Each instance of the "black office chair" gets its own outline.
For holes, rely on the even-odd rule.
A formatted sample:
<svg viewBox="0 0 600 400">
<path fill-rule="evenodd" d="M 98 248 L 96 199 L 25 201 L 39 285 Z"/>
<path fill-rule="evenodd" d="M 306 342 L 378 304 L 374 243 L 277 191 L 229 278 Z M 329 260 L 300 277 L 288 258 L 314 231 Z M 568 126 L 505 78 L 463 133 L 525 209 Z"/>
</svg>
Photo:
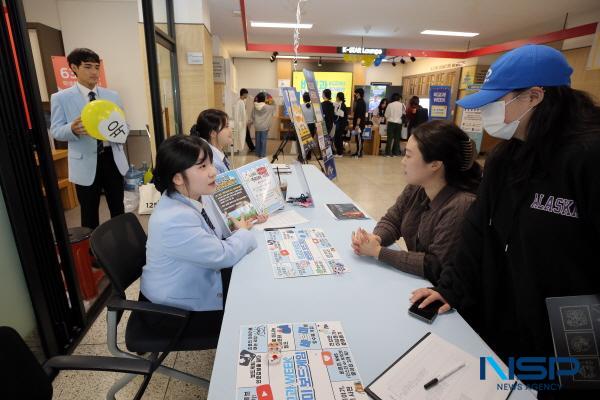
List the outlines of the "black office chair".
<svg viewBox="0 0 600 400">
<path fill-rule="evenodd" d="M 126 327 L 125 342 L 129 351 L 139 353 L 151 353 L 148 359 L 152 362 L 152 371 L 144 380 L 142 387 L 147 386 L 154 371 L 193 384 L 208 387 L 208 380 L 161 365 L 163 361 L 171 351 L 203 350 L 216 348 L 218 336 L 206 336 L 201 332 L 191 332 L 185 329 L 195 313 L 173 307 L 147 302 L 140 292 L 140 301 L 126 300 L 125 290 L 140 277 L 146 261 L 146 243 L 147 237 L 136 216 L 130 212 L 107 221 L 94 230 L 90 239 L 90 246 L 99 264 L 108 276 L 115 293 L 109 301 L 107 307 L 108 349 L 115 356 L 140 360 L 140 356 L 121 350 L 117 344 L 117 326 L 124 310 L 130 310 L 131 314 Z M 115 383 L 106 397 L 113 396 L 136 375 L 127 375 Z M 168 323 L 157 325 L 150 324 L 147 317 L 155 318 L 163 316 Z"/>
<path fill-rule="evenodd" d="M 152 362 L 148 360 L 138 359 L 129 359 L 99 356 L 59 356 L 49 359 L 44 365 L 40 365 L 32 352 L 17 332 L 12 327 L 0 327 L 0 398 L 6 400 L 26 399 L 31 400 L 52 400 L 53 390 L 50 376 L 54 370 L 85 370 L 108 371 L 148 376 L 151 372 Z M 140 387 L 134 399 L 140 399 L 145 389 Z"/>
</svg>

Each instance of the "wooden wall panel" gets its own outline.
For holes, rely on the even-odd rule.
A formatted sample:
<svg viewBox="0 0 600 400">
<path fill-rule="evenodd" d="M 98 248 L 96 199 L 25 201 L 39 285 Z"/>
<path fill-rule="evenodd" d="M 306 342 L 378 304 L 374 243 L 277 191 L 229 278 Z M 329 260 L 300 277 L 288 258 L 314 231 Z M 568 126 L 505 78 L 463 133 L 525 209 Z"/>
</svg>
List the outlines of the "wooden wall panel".
<svg viewBox="0 0 600 400">
<path fill-rule="evenodd" d="M 182 130 L 187 133 L 196 120 L 198 115 L 202 110 L 214 107 L 215 101 L 213 71 L 212 37 L 204 25 L 192 24 L 176 24 L 176 30 L 179 74 L 180 96 L 182 110 Z M 202 52 L 204 59 L 202 65 L 191 65 L 187 63 L 187 52 Z"/>
</svg>

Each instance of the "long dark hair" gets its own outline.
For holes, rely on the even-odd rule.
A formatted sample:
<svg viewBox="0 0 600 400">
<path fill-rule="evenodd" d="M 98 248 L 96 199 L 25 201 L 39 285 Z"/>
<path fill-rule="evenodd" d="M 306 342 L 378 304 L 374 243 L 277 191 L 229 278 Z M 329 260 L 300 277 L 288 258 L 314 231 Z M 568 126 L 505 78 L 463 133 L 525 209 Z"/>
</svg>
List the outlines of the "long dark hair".
<svg viewBox="0 0 600 400">
<path fill-rule="evenodd" d="M 154 183 L 157 190 L 162 193 L 166 190 L 169 196 L 176 191 L 173 181 L 173 177 L 178 173 L 183 173 L 184 171 L 197 163 L 200 155 L 202 155 L 200 162 L 205 162 L 208 158 L 212 164 L 213 156 L 212 151 L 206 140 L 196 136 L 176 135 L 168 138 L 159 146 L 156 158 L 156 165 L 153 172 L 154 178 Z M 187 179 L 184 173 L 184 180 Z"/>
<path fill-rule="evenodd" d="M 260 92 L 255 96 L 254 101 L 255 102 L 266 102 L 266 96 L 265 92 Z"/>
<path fill-rule="evenodd" d="M 224 111 L 216 109 L 208 109 L 201 112 L 198 117 L 196 124 L 190 129 L 190 135 L 194 136 L 198 136 L 209 142 L 210 142 L 210 135 L 213 131 L 217 133 L 227 126 L 228 116 Z"/>
<path fill-rule="evenodd" d="M 435 161 L 443 161 L 445 172 L 445 177 L 447 184 L 464 191 L 475 193 L 479 186 L 482 175 L 482 170 L 479 164 L 474 160 L 476 156 L 476 150 L 473 149 L 471 141 L 467 134 L 454 124 L 450 122 L 441 120 L 434 120 L 421 125 L 411 133 L 416 140 L 424 161 L 428 163 Z"/>
<path fill-rule="evenodd" d="M 530 180 L 534 173 L 549 174 L 557 154 L 563 146 L 576 142 L 583 142 L 595 139 L 600 139 L 600 109 L 587 93 L 567 86 L 544 87 L 544 99 L 532 110 L 532 114 L 528 124 L 525 142 L 515 138 L 500 144 L 495 148 L 492 157 L 499 160 L 509 158 L 513 159 L 511 168 L 514 172 L 509 182 L 514 183 Z M 517 95 L 529 89 L 516 90 Z"/>
<path fill-rule="evenodd" d="M 336 95 L 336 99 L 342 101 L 340 102 L 345 103 L 345 96 L 343 92 L 338 92 Z"/>
<path fill-rule="evenodd" d="M 311 95 L 307 92 L 304 92 L 302 96 L 305 103 L 309 103 L 311 101 L 310 96 Z"/>
</svg>

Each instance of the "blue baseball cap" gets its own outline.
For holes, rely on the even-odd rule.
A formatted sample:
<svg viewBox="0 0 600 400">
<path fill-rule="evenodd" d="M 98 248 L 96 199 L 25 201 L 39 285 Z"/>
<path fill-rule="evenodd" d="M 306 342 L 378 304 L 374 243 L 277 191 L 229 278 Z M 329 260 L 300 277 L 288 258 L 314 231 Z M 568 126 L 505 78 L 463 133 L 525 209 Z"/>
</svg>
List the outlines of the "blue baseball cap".
<svg viewBox="0 0 600 400">
<path fill-rule="evenodd" d="M 559 51 L 547 46 L 529 44 L 513 50 L 505 54 L 492 64 L 487 73 L 483 84 L 479 92 L 467 96 L 457 101 L 458 106 L 469 109 L 482 107 L 501 98 L 512 91 L 537 86 L 570 86 L 570 77 L 573 71 L 563 54 Z"/>
</svg>

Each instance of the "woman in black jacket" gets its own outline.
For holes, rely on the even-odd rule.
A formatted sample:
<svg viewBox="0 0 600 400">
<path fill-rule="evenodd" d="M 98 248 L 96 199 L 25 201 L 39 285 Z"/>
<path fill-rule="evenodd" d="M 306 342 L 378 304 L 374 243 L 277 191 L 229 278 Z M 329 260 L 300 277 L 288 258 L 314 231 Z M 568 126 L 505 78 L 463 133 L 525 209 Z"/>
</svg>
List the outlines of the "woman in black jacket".
<svg viewBox="0 0 600 400">
<path fill-rule="evenodd" d="M 336 152 L 335 157 L 343 157 L 344 148 L 343 144 L 346 133 L 348 126 L 348 109 L 345 103 L 345 97 L 343 92 L 338 92 L 336 96 L 336 101 L 334 104 L 334 113 L 335 115 L 334 119 L 335 127 L 334 144 Z"/>
<path fill-rule="evenodd" d="M 321 107 L 327 130 L 326 135 L 330 135 L 334 125 L 334 121 L 335 117 L 334 112 L 334 105 L 331 100 L 331 89 L 325 89 L 322 93 L 324 100 L 321 104 Z"/>
<path fill-rule="evenodd" d="M 460 106 L 467 108 L 481 108 L 483 126 L 490 135 L 507 140 L 498 146 L 487 161 L 478 197 L 466 216 L 462 231 L 462 242 L 452 268 L 445 268 L 436 288 L 421 288 L 412 293 L 412 302 L 425 298 L 421 307 L 438 299 L 446 304 L 438 310 L 443 313 L 452 307 L 456 308 L 499 356 L 504 360 L 526 356 L 555 357 L 553 343 L 545 302 L 545 298 L 599 293 L 600 289 L 600 272 L 597 253 L 600 243 L 600 110 L 586 93 L 570 88 L 571 69 L 561 52 L 546 46 L 528 45 L 504 54 L 490 69 L 481 91 L 458 102 Z M 539 398 L 595 398 L 588 390 L 579 393 L 539 390 Z"/>
</svg>

